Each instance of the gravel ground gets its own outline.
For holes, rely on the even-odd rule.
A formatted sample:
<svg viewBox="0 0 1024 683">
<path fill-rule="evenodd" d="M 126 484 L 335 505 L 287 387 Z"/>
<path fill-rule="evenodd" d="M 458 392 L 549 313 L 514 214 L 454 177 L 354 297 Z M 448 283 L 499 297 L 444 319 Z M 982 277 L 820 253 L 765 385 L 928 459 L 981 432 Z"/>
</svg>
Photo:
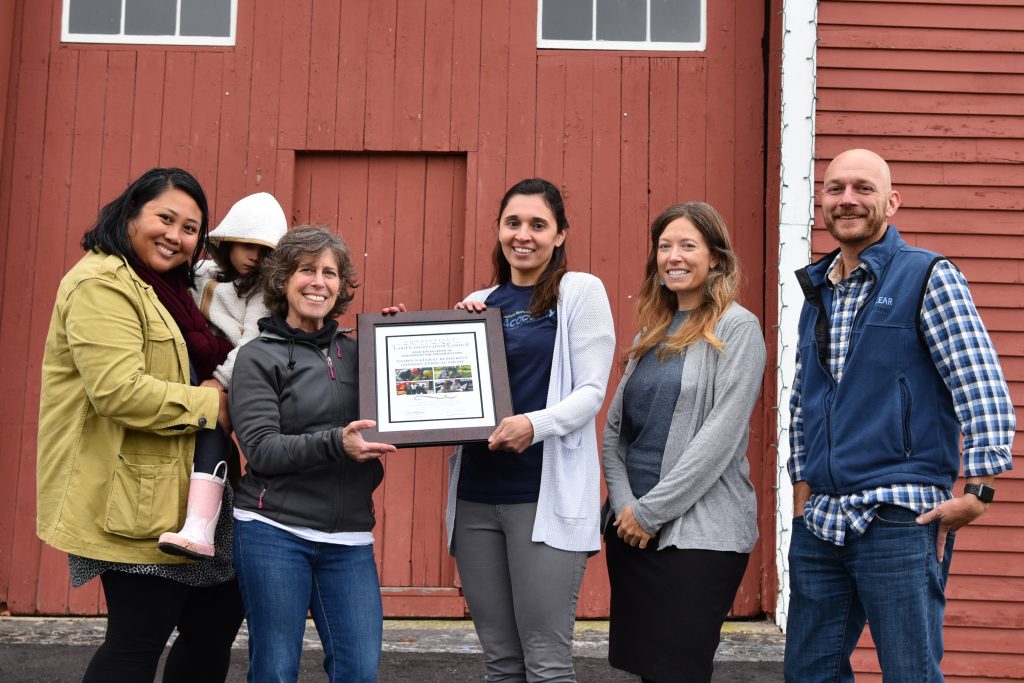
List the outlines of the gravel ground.
<svg viewBox="0 0 1024 683">
<path fill-rule="evenodd" d="M 102 641 L 105 624 L 104 619 L 42 619 L 2 617 L 0 621 L 0 681 L 35 682 L 78 681 L 98 643 Z M 482 664 L 478 642 L 470 621 L 388 620 L 385 624 L 385 641 L 379 680 L 388 683 L 426 683 L 482 680 Z M 723 630 L 723 641 L 716 656 L 714 683 L 771 682 L 782 681 L 782 656 L 784 639 L 776 626 L 764 622 L 729 622 Z M 637 682 L 637 677 L 611 668 L 606 661 L 607 622 L 580 621 L 577 625 L 574 649 L 577 677 L 580 683 L 600 683 Z M 299 682 L 323 681 L 320 645 L 314 628 L 308 624 Z M 244 626 L 235 642 L 228 682 L 237 683 L 245 682 L 247 636 Z"/>
</svg>

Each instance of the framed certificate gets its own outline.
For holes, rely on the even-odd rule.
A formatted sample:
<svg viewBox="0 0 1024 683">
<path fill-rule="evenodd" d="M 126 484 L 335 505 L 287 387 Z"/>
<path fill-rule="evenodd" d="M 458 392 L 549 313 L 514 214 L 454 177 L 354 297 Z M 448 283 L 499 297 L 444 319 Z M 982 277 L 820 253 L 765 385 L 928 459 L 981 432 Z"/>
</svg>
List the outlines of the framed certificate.
<svg viewBox="0 0 1024 683">
<path fill-rule="evenodd" d="M 495 308 L 479 313 L 457 310 L 420 311 L 388 315 L 371 313 L 358 315 L 359 383 L 360 418 L 376 420 L 377 429 L 363 430 L 364 439 L 406 447 L 486 441 L 503 418 L 513 415 L 510 394 L 500 310 Z"/>
</svg>

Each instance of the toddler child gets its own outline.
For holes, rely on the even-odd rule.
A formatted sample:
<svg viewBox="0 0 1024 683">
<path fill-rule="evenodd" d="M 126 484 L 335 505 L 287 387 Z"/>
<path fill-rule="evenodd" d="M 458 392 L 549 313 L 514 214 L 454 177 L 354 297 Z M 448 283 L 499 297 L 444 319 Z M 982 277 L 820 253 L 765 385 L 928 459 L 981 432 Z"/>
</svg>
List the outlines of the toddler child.
<svg viewBox="0 0 1024 683">
<path fill-rule="evenodd" d="M 208 235 L 207 252 L 213 259 L 201 261 L 196 268 L 196 288 L 192 294 L 202 314 L 233 346 L 225 361 L 213 371 L 213 377 L 228 389 L 235 358 L 240 347 L 258 336 L 258 319 L 269 316 L 261 291 L 260 265 L 287 230 L 287 221 L 283 210 L 275 198 L 266 192 L 245 197 L 234 204 L 221 223 Z M 180 531 L 162 533 L 158 541 L 160 549 L 168 554 L 186 556 L 195 559 L 212 559 L 214 555 L 214 534 L 220 510 L 227 473 L 227 461 L 230 451 L 229 436 L 218 427 L 214 430 L 202 430 L 197 435 L 185 523 Z"/>
</svg>

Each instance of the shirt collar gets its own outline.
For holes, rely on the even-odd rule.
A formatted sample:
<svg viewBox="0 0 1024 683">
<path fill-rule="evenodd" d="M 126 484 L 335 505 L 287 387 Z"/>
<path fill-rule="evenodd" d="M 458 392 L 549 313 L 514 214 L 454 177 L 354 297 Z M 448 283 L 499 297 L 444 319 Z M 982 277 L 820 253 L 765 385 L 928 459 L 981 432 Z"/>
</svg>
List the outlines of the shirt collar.
<svg viewBox="0 0 1024 683">
<path fill-rule="evenodd" d="M 864 274 L 869 273 L 863 261 L 860 263 L 850 273 L 846 274 L 843 273 L 842 260 L 841 254 L 837 254 L 829 266 L 826 272 L 826 277 L 829 283 L 833 286 L 837 285 L 842 281 L 852 277 L 860 271 Z"/>
</svg>

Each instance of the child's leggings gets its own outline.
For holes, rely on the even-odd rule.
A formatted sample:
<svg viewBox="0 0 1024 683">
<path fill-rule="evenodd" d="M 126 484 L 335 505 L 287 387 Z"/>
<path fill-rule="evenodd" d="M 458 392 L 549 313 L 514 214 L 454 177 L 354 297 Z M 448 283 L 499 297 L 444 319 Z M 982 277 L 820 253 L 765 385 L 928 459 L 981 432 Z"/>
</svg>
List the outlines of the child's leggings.
<svg viewBox="0 0 1024 683">
<path fill-rule="evenodd" d="M 223 476 L 222 472 L 214 472 L 219 462 L 228 462 L 231 450 L 229 438 L 218 424 L 214 430 L 205 429 L 198 432 L 196 437 L 193 470 L 198 472 Z"/>
</svg>

